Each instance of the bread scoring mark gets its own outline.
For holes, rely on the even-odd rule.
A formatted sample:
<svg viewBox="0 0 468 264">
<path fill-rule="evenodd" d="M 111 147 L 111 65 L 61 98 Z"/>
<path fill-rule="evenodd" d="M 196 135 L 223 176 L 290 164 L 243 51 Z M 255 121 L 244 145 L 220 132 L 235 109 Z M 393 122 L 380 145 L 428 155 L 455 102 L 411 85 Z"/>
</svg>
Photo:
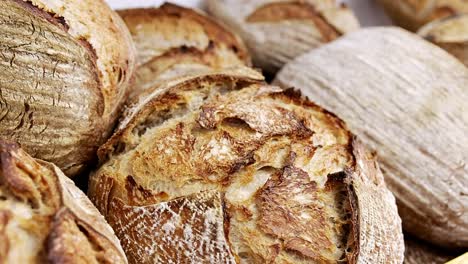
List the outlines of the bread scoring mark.
<svg viewBox="0 0 468 264">
<path fill-rule="evenodd" d="M 350 224 L 346 202 L 349 198 L 342 192 L 344 181 L 335 181 L 339 176 L 327 178 L 327 174 L 341 171 L 350 164 L 348 152 L 349 134 L 340 120 L 290 90 L 285 92 L 264 84 L 227 78 L 204 77 L 188 78 L 167 88 L 148 100 L 132 113 L 114 139 L 130 143 L 124 151 L 111 157 L 93 177 L 112 176 L 122 192 L 116 193 L 109 203 L 116 207 L 106 216 L 113 219 L 113 227 L 119 230 L 119 237 L 126 240 L 124 246 L 128 254 L 133 254 L 135 262 L 145 261 L 138 256 L 157 251 L 159 235 L 149 231 L 155 229 L 153 222 L 158 219 L 153 212 L 175 200 L 192 199 L 194 195 L 215 190 L 225 194 L 225 206 L 221 210 L 224 216 L 224 236 L 229 238 L 226 244 L 236 258 L 260 262 L 270 260 L 295 262 L 308 262 L 314 257 L 318 259 L 343 260 Z M 287 231 L 276 236 L 264 231 L 257 222 L 260 218 L 259 194 L 270 184 L 279 197 L 288 195 L 285 204 L 276 203 L 277 207 L 291 208 L 293 217 L 319 225 L 318 230 L 307 230 L 308 237 L 287 237 Z M 163 201 L 148 197 L 146 206 L 131 206 L 126 200 L 130 191 L 126 189 L 128 175 L 132 176 L 138 189 L 143 188 L 148 195 L 163 192 L 169 196 Z M 183 235 L 184 231 L 175 224 L 186 213 L 178 211 L 170 214 L 173 221 L 158 223 L 157 229 L 182 244 L 187 243 Z M 295 185 L 302 193 L 289 202 L 291 191 L 275 189 L 279 172 L 283 172 L 285 167 L 303 171 L 306 175 L 290 173 L 285 179 L 299 183 Z M 309 244 L 314 245 L 314 236 L 327 240 L 332 248 L 324 249 L 316 245 L 318 251 L 310 250 Z M 300 230 L 306 230 L 297 220 L 289 226 L 287 221 L 285 230 L 294 229 L 296 222 Z M 134 133 L 146 123 L 157 124 L 141 133 Z M 181 115 L 172 115 L 181 104 L 188 111 Z M 163 251 L 160 256 L 169 258 L 172 253 Z M 303 204 L 309 210 L 298 210 Z M 126 211 L 125 216 L 113 213 Z M 317 203 L 326 204 L 322 209 Z"/>
<path fill-rule="evenodd" d="M 224 217 L 221 193 L 214 191 L 206 191 L 149 206 L 134 207 L 125 205 L 120 199 L 114 199 L 111 203 L 111 213 L 108 221 L 113 226 L 125 249 L 130 262 L 137 263 L 237 263 L 230 249 L 224 233 Z"/>
<path fill-rule="evenodd" d="M 293 2 L 277 2 L 265 4 L 257 9 L 251 14 L 247 16 L 246 21 L 250 23 L 261 23 L 268 22 L 272 23 L 277 22 L 297 20 L 311 20 L 320 32 L 324 41 L 328 42 L 334 40 L 343 34 L 340 31 L 330 23 L 327 20 L 320 12 L 316 10 L 314 6 L 310 4 L 301 2 Z"/>
</svg>

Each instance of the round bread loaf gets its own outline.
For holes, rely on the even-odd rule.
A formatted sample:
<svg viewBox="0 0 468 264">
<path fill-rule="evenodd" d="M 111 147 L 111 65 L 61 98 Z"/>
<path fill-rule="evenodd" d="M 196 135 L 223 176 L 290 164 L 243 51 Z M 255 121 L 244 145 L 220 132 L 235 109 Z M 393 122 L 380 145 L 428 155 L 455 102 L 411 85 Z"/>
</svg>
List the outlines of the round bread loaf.
<svg viewBox="0 0 468 264">
<path fill-rule="evenodd" d="M 401 263 L 403 259 L 403 237 L 394 197 L 386 187 L 374 157 L 351 135 L 340 120 L 291 90 L 284 92 L 277 87 L 266 85 L 259 74 L 249 69 L 186 77 L 167 83 L 129 111 L 114 135 L 100 150 L 102 165 L 90 178 L 89 196 L 115 230 L 131 263 L 333 263 L 338 262 L 361 263 Z"/>
<path fill-rule="evenodd" d="M 228 25 L 244 39 L 253 57 L 254 64 L 269 73 L 274 73 L 290 60 L 310 50 L 335 39 L 345 33 L 359 28 L 359 23 L 350 9 L 343 5 L 338 5 L 335 0 L 307 0 L 303 1 L 289 0 L 256 0 L 252 1 L 240 0 L 208 0 L 208 9 L 211 14 Z"/>
<path fill-rule="evenodd" d="M 468 13 L 468 3 L 464 0 L 378 0 L 383 6 L 389 15 L 396 24 L 409 30 L 416 31 L 422 26 L 431 21 L 457 14 Z"/>
<path fill-rule="evenodd" d="M 468 69 L 445 51 L 404 30 L 396 28 L 374 28 L 352 33 L 331 44 L 304 55 L 285 66 L 276 77 L 275 83 L 285 87 L 296 87 L 313 100 L 327 109 L 333 109 L 363 141 L 372 149 L 377 151 L 387 183 L 398 200 L 399 210 L 406 231 L 419 237 L 446 247 L 468 247 L 468 106 Z"/>
<path fill-rule="evenodd" d="M 430 41 L 444 49 L 456 57 L 468 67 L 468 14 L 463 15 L 457 15 L 434 21 L 426 25 L 419 30 L 418 34 L 427 40 Z"/>
<path fill-rule="evenodd" d="M 83 193 L 53 164 L 32 158 L 15 144 L 0 140 L 0 263 L 127 263 L 125 255 L 115 234 L 102 216 Z"/>
<path fill-rule="evenodd" d="M 20 143 L 32 156 L 55 163 L 70 177 L 78 173 L 95 157 L 96 149 L 105 142 L 110 133 L 126 93 L 128 84 L 134 68 L 134 47 L 129 33 L 121 19 L 101 0 L 63 0 L 59 1 L 43 0 L 22 1 L 18 0 L 5 0 L 0 3 L 0 136 Z"/>
<path fill-rule="evenodd" d="M 250 65 L 250 58 L 244 45 L 238 37 L 213 20 L 198 12 L 169 3 L 165 3 L 160 8 L 148 8 L 119 10 L 118 13 L 127 25 L 136 45 L 138 53 L 138 67 L 136 77 L 136 83 L 132 88 L 131 97 L 135 97 L 162 80 L 196 72 L 205 72 L 214 69 L 220 69 L 237 65 Z"/>
</svg>

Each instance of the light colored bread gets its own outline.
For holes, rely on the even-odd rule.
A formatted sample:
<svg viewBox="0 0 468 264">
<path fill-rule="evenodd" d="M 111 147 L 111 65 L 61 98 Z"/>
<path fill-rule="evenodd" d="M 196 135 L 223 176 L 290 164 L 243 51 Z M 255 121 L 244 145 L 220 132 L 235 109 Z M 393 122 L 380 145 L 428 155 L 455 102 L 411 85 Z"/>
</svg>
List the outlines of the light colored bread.
<svg viewBox="0 0 468 264">
<path fill-rule="evenodd" d="M 456 57 L 468 67 L 468 14 L 464 15 L 458 15 L 434 21 L 421 28 L 418 32 L 419 35 L 429 41 L 430 41 L 444 49 Z"/>
<path fill-rule="evenodd" d="M 234 34 L 210 18 L 196 11 L 165 2 L 160 8 L 148 8 L 119 10 L 118 12 L 128 27 L 138 50 L 138 68 L 136 78 L 136 83 L 132 88 L 131 97 L 136 97 L 162 80 L 184 75 L 194 72 L 203 72 L 238 65 L 250 65 L 250 57 L 242 41 Z"/>
<path fill-rule="evenodd" d="M 110 227 L 85 195 L 55 165 L 39 160 L 35 160 L 26 153 L 16 144 L 0 140 L 0 263 L 128 263 L 118 240 Z"/>
<path fill-rule="evenodd" d="M 468 69 L 462 64 L 443 50 L 402 29 L 394 28 L 372 28 L 350 34 L 335 42 L 300 57 L 283 68 L 274 82 L 284 87 L 296 87 L 313 100 L 343 118 L 350 128 L 355 133 L 372 149 L 377 151 L 387 183 L 397 198 L 403 225 L 407 232 L 445 247 L 468 247 L 468 158 L 468 88 Z"/>
<path fill-rule="evenodd" d="M 106 141 L 118 113 L 134 69 L 134 47 L 129 33 L 121 19 L 101 0 L 86 0 L 82 1 L 64 0 L 60 1 L 42 0 L 22 1 L 6 0 L 0 2 L 0 35 L 0 83 L 1 90 L 0 101 L 0 136 L 20 143 L 33 156 L 55 163 L 70 176 L 77 174 L 94 158 L 97 148 Z"/>
<path fill-rule="evenodd" d="M 373 157 L 353 137 L 338 118 L 320 108 L 293 91 L 283 92 L 279 88 L 265 84 L 257 72 L 247 69 L 240 69 L 182 78 L 167 83 L 131 109 L 113 136 L 100 150 L 102 166 L 91 176 L 89 194 L 92 200 L 105 216 L 118 235 L 131 263 L 171 262 L 180 263 L 322 263 L 345 261 L 352 263 L 401 263 L 403 259 L 403 241 L 400 220 L 393 195 L 386 188 L 380 171 Z"/>
<path fill-rule="evenodd" d="M 468 13 L 468 3 L 464 0 L 378 0 L 383 6 L 387 12 L 387 13 L 397 25 L 412 31 L 417 31 L 422 26 L 431 21 L 457 14 Z"/>
<path fill-rule="evenodd" d="M 252 54 L 255 66 L 262 68 L 268 73 L 274 73 L 286 63 L 298 56 L 310 50 L 335 39 L 348 32 L 359 28 L 359 24 L 353 13 L 346 6 L 337 4 L 335 0 L 312 0 L 298 1 L 264 0 L 243 1 L 233 0 L 207 0 L 209 13 L 229 26 L 243 38 Z"/>
</svg>

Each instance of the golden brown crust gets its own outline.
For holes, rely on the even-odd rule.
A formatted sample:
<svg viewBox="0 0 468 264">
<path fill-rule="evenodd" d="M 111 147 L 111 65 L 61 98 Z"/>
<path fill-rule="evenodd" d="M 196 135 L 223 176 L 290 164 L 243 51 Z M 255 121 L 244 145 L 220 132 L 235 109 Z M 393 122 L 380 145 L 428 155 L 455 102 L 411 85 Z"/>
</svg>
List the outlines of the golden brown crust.
<svg viewBox="0 0 468 264">
<path fill-rule="evenodd" d="M 187 261 L 209 257 L 230 262 L 317 263 L 349 260 L 352 264 L 361 260 L 376 263 L 400 263 L 403 256 L 401 225 L 393 197 L 386 187 L 372 156 L 363 156 L 363 147 L 354 143 L 344 124 L 339 119 L 292 91 L 283 91 L 253 78 L 247 78 L 227 73 L 213 75 L 194 76 L 170 83 L 152 94 L 129 112 L 117 132 L 101 151 L 103 165 L 90 178 L 90 196 L 115 229 L 131 262 L 146 263 L 151 259 Z M 202 244 L 192 242 L 192 232 L 201 241 L 210 245 L 207 250 Z M 106 195 L 100 194 L 102 186 L 112 186 Z M 166 248 L 161 241 L 179 246 Z M 384 246 L 387 238 L 393 241 Z"/>
<path fill-rule="evenodd" d="M 458 14 L 468 13 L 468 6 L 464 0 L 401 0 L 397 1 L 393 0 L 379 0 L 395 23 L 400 26 L 412 31 L 417 31 L 422 26 L 432 21 Z"/>
<path fill-rule="evenodd" d="M 263 22 L 280 22 L 286 20 L 311 20 L 323 36 L 325 42 L 331 41 L 337 38 L 343 34 L 330 23 L 326 19 L 321 13 L 316 10 L 314 6 L 309 3 L 303 2 L 272 2 L 264 5 L 260 7 L 247 17 L 246 21 L 250 23 Z"/>
<path fill-rule="evenodd" d="M 2 54 L 0 61 L 0 80 L 3 89 L 1 100 L 3 106 L 0 116 L 0 135 L 5 138 L 20 142 L 30 155 L 55 163 L 70 176 L 78 174 L 94 159 L 96 150 L 107 138 L 118 114 L 134 69 L 134 48 L 127 29 L 118 16 L 102 1 L 63 1 L 38 0 L 34 1 L 9 0 L 1 2 L 0 31 L 5 37 L 1 39 Z M 121 39 L 117 43 L 114 39 Z"/>
<path fill-rule="evenodd" d="M 250 57 L 242 41 L 235 35 L 213 20 L 193 10 L 165 2 L 160 8 L 146 8 L 119 10 L 118 12 L 129 28 L 138 49 L 139 65 L 137 80 L 132 93 L 137 94 L 159 79 L 169 78 L 173 76 L 182 75 L 188 71 L 182 67 L 187 67 L 191 70 L 216 68 L 217 69 L 235 65 L 250 65 Z"/>
<path fill-rule="evenodd" d="M 127 263 L 119 243 L 112 231 L 103 218 L 81 191 L 74 186 L 73 182 L 69 179 L 54 165 L 39 160 L 35 160 L 19 148 L 17 144 L 7 142 L 2 140 L 0 144 L 1 169 L 0 178 L 0 235 L 2 242 L 0 249 L 0 261 L 7 263 L 33 263 L 49 261 L 55 263 Z"/>
</svg>

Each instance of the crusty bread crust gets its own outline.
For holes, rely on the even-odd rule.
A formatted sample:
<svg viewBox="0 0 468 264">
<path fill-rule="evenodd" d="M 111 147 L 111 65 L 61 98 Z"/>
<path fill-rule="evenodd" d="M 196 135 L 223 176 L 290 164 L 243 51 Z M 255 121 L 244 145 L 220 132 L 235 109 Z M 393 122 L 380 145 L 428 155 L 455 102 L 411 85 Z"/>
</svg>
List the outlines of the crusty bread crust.
<svg viewBox="0 0 468 264">
<path fill-rule="evenodd" d="M 250 58 L 248 52 L 240 38 L 212 19 L 194 10 L 168 3 L 166 3 L 158 8 L 144 8 L 117 10 L 118 14 L 122 17 L 130 31 L 138 50 L 138 63 L 139 67 L 135 84 L 132 90 L 132 97 L 136 96 L 153 85 L 158 80 L 181 76 L 194 71 L 207 71 L 238 65 L 250 65 Z"/>
<path fill-rule="evenodd" d="M 385 9 L 387 13 L 397 25 L 412 31 L 417 31 L 422 26 L 434 20 L 458 14 L 463 14 L 468 12 L 468 6 L 465 0 L 401 0 L 397 1 L 393 0 L 379 0 Z"/>
<path fill-rule="evenodd" d="M 225 23 L 243 38 L 253 57 L 254 65 L 263 69 L 268 73 L 273 74 L 286 63 L 298 56 L 310 50 L 335 39 L 348 32 L 358 29 L 360 24 L 350 9 L 344 5 L 340 5 L 334 0 L 306 0 L 302 1 L 266 0 L 243 1 L 231 0 L 211 0 L 207 1 L 209 13 Z"/>
<path fill-rule="evenodd" d="M 53 164 L 34 159 L 20 149 L 18 145 L 0 140 L 0 236 L 1 240 L 0 253 L 0 263 L 127 263 L 126 258 L 116 237 L 110 227 L 85 195 Z"/>
<path fill-rule="evenodd" d="M 386 188 L 375 160 L 350 134 L 341 120 L 291 90 L 287 91 L 266 84 L 253 73 L 244 77 L 227 72 L 187 77 L 167 83 L 131 109 L 114 136 L 100 151 L 102 166 L 90 178 L 89 196 L 115 230 L 131 263 L 148 263 L 154 261 L 196 262 L 297 263 L 316 263 L 341 261 L 375 263 L 401 263 L 403 256 L 403 245 L 400 220 L 397 213 L 394 197 Z"/>
<path fill-rule="evenodd" d="M 54 163 L 70 176 L 78 174 L 95 156 L 96 150 L 108 137 L 119 112 L 134 70 L 135 50 L 129 33 L 121 19 L 101 0 L 72 1 L 68 0 L 59 1 L 43 0 L 26 1 L 18 0 L 0 1 L 0 31 L 3 37 L 0 41 L 1 50 L 0 73 L 2 111 L 0 115 L 0 136 L 20 143 L 31 155 Z"/>
</svg>

